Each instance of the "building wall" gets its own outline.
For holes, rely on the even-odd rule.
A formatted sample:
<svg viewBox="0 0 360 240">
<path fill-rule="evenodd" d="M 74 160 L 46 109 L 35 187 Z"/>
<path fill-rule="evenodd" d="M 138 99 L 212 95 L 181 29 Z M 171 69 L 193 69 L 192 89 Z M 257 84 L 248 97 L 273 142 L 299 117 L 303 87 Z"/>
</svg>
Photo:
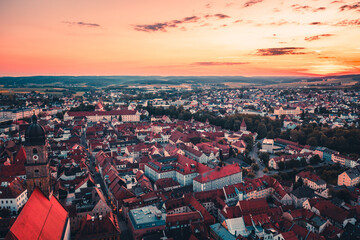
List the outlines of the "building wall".
<svg viewBox="0 0 360 240">
<path fill-rule="evenodd" d="M 193 182 L 193 191 L 197 192 L 202 191 L 206 191 L 210 190 L 219 189 L 225 186 L 242 182 L 242 172 L 240 172 L 235 174 L 223 177 L 224 178 L 215 179 L 215 180 L 203 183 L 200 183 L 195 180 Z"/>
<path fill-rule="evenodd" d="M 301 111 L 299 107 L 298 107 L 295 109 L 285 109 L 285 111 L 282 107 L 279 109 L 275 109 L 274 111 L 274 115 L 300 115 L 301 113 Z"/>
<path fill-rule="evenodd" d="M 65 240 L 70 240 L 71 235 L 70 222 L 69 218 L 68 217 L 66 226 L 63 237 L 62 239 Z"/>
<path fill-rule="evenodd" d="M 13 212 L 17 213 L 20 208 L 26 203 L 28 199 L 27 194 L 27 189 L 20 194 L 20 195 L 15 198 L 8 198 L 0 199 L 0 209 L 2 209 L 2 208 L 10 210 L 12 212 Z"/>
<path fill-rule="evenodd" d="M 147 228 L 145 228 L 135 229 L 133 225 L 131 220 L 129 219 L 128 221 L 130 231 L 131 230 L 133 237 L 134 240 L 138 240 L 142 239 L 142 236 L 148 233 L 159 231 L 161 231 L 165 229 L 165 225 L 158 226 Z"/>
<path fill-rule="evenodd" d="M 360 176 L 357 177 L 352 179 L 348 176 L 346 172 L 344 172 L 338 176 L 338 184 L 339 186 L 343 185 L 348 186 L 353 186 L 357 185 L 360 181 Z"/>
<path fill-rule="evenodd" d="M 193 183 L 193 178 L 194 178 L 199 174 L 197 173 L 185 174 L 181 174 L 180 172 L 173 170 L 174 171 L 160 172 L 160 173 L 156 171 L 150 167 L 146 164 L 145 165 L 145 170 L 144 172 L 147 177 L 154 181 L 165 178 L 171 178 L 175 181 L 179 182 L 181 186 L 185 186 L 190 185 Z"/>
<path fill-rule="evenodd" d="M 345 165 L 345 158 L 341 157 L 342 156 L 338 156 L 334 154 L 332 156 L 332 160 L 334 163 L 338 163 L 342 165 Z"/>
<path fill-rule="evenodd" d="M 89 121 L 96 122 L 100 120 L 105 119 L 109 121 L 113 118 L 119 118 L 119 116 L 113 115 L 96 115 L 92 116 L 86 116 L 87 120 Z M 136 114 L 132 115 L 121 115 L 121 118 L 122 122 L 139 122 L 140 120 L 140 115 Z M 70 116 L 66 113 L 64 116 L 64 121 L 71 120 L 75 117 Z"/>
</svg>

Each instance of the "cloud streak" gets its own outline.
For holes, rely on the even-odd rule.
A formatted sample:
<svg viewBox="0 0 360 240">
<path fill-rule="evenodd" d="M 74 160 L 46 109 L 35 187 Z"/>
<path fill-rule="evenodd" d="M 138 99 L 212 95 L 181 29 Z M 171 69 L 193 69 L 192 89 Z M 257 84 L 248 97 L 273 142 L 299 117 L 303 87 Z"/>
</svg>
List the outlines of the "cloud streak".
<svg viewBox="0 0 360 240">
<path fill-rule="evenodd" d="M 332 34 L 321 34 L 319 35 L 318 35 L 307 37 L 306 36 L 304 40 L 307 41 L 313 41 L 321 39 L 325 37 L 329 37 L 334 35 Z"/>
<path fill-rule="evenodd" d="M 82 22 L 81 21 L 77 22 L 65 21 L 63 23 L 73 26 L 87 27 L 91 27 L 95 28 L 100 27 L 102 26 L 96 23 L 92 23 Z"/>
<path fill-rule="evenodd" d="M 323 23 L 321 22 L 313 22 L 309 23 L 309 25 L 323 25 Z"/>
<path fill-rule="evenodd" d="M 219 13 L 212 15 L 209 14 L 204 16 L 206 17 L 204 18 L 208 18 L 213 17 L 220 19 L 229 18 L 231 17 L 225 14 Z"/>
<path fill-rule="evenodd" d="M 297 12 L 302 12 L 306 11 L 317 12 L 326 10 L 326 8 L 324 7 L 313 8 L 313 7 L 306 5 L 293 4 L 292 6 L 291 4 L 292 9 Z"/>
<path fill-rule="evenodd" d="M 202 19 L 214 18 L 218 20 L 224 19 L 231 18 L 231 17 L 225 14 L 219 13 L 215 14 L 208 14 L 202 17 L 198 16 L 194 16 L 186 17 L 182 19 L 178 20 L 174 20 L 162 22 L 151 24 L 143 24 L 135 25 L 133 26 L 134 30 L 138 31 L 149 32 L 155 32 L 159 31 L 166 32 L 170 28 L 179 28 L 182 30 L 186 30 L 185 27 L 181 26 L 183 24 L 190 23 L 194 23 L 198 22 Z M 205 23 L 204 23 L 200 25 L 203 26 L 208 26 L 211 24 Z"/>
<path fill-rule="evenodd" d="M 360 26 L 360 19 L 356 19 L 352 20 L 345 20 L 338 22 L 332 25 L 335 26 Z"/>
<path fill-rule="evenodd" d="M 196 62 L 192 63 L 192 65 L 207 66 L 225 66 L 240 65 L 249 64 L 249 62 Z"/>
<path fill-rule="evenodd" d="M 256 4 L 263 2 L 263 0 L 249 0 L 251 1 L 247 1 L 244 5 L 245 9 L 247 7 L 250 7 Z"/>
<path fill-rule="evenodd" d="M 134 29 L 138 31 L 151 32 L 161 31 L 166 32 L 168 28 L 174 28 L 179 27 L 179 25 L 186 23 L 192 23 L 196 22 L 200 20 L 200 17 L 196 16 L 189 16 L 191 17 L 186 17 L 180 20 L 174 20 L 160 23 L 150 24 L 136 25 L 135 24 Z"/>
<path fill-rule="evenodd" d="M 347 5 L 349 4 L 343 5 L 340 7 L 340 11 L 351 10 L 355 10 L 360 11 L 360 2 L 358 2 L 353 4 Z"/>
<path fill-rule="evenodd" d="M 272 56 L 289 55 L 296 55 L 307 54 L 306 52 L 300 51 L 306 49 L 302 47 L 284 47 L 282 48 L 273 48 L 257 49 L 257 51 L 255 54 L 255 55 L 260 56 Z"/>
</svg>

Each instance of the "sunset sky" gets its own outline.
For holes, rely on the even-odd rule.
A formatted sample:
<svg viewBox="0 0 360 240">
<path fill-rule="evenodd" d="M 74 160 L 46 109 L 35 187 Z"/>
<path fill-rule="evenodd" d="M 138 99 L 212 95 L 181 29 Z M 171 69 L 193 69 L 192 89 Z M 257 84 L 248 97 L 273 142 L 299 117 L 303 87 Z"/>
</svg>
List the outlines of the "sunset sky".
<svg viewBox="0 0 360 240">
<path fill-rule="evenodd" d="M 232 75 L 253 76 L 276 75 L 319 75 L 360 73 L 360 2 L 339 0 L 202 0 L 0 0 L 0 76 L 50 75 Z"/>
</svg>

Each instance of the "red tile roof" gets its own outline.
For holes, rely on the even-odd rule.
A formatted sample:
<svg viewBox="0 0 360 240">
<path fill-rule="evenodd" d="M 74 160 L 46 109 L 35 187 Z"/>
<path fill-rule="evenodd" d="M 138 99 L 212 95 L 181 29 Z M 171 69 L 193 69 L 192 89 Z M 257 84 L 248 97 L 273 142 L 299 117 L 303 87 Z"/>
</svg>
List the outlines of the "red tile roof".
<svg viewBox="0 0 360 240">
<path fill-rule="evenodd" d="M 168 226 L 172 225 L 176 225 L 176 226 L 190 223 L 190 222 L 202 220 L 202 216 L 199 212 L 195 211 L 191 211 L 193 212 L 187 212 L 175 214 L 167 214 L 166 219 L 166 223 Z"/>
<path fill-rule="evenodd" d="M 58 201 L 55 197 L 51 197 L 50 200 L 46 198 L 44 194 L 40 190 L 36 188 L 31 195 L 28 201 L 13 225 L 12 226 L 8 235 L 7 234 L 7 239 L 37 239 L 41 240 L 52 239 L 61 239 L 64 233 L 68 220 L 68 213 Z"/>
<path fill-rule="evenodd" d="M 201 183 L 205 183 L 208 182 L 238 173 L 242 171 L 241 170 L 240 166 L 236 163 L 235 164 L 224 166 L 226 167 L 218 167 L 212 170 L 201 174 L 194 178 L 194 180 Z"/>
<path fill-rule="evenodd" d="M 133 110 L 121 109 L 123 110 L 102 111 L 87 111 L 71 112 L 67 112 L 68 115 L 74 117 L 79 117 L 94 116 L 98 115 L 99 116 L 120 115 L 135 115 L 137 111 Z"/>
<path fill-rule="evenodd" d="M 287 232 L 281 233 L 282 236 L 284 240 L 298 240 L 298 238 L 297 238 L 295 233 L 292 231 Z"/>
<path fill-rule="evenodd" d="M 242 214 L 257 214 L 266 213 L 269 208 L 269 206 L 265 198 L 258 198 L 260 199 L 255 199 L 239 201 L 239 207 Z"/>
<path fill-rule="evenodd" d="M 19 178 L 15 177 L 11 177 L 3 178 L 5 177 L 0 177 L 0 184 L 1 182 L 0 189 L 0 199 L 12 199 L 16 198 L 26 190 L 26 188 L 23 180 Z M 8 183 L 6 187 L 4 183 Z"/>
<path fill-rule="evenodd" d="M 18 152 L 15 159 L 15 163 L 25 163 L 26 159 L 26 154 L 25 150 L 23 146 L 22 145 Z"/>
<path fill-rule="evenodd" d="M 159 179 L 153 184 L 157 186 L 157 189 L 162 189 L 178 186 L 180 186 L 180 184 L 176 181 L 171 178 L 161 178 L 163 179 Z"/>
</svg>

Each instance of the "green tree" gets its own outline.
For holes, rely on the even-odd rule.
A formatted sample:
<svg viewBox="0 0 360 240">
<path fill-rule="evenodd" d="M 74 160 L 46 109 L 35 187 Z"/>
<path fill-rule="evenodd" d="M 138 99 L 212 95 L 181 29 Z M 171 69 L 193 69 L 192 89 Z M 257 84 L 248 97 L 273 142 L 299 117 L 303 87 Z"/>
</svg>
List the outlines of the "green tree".
<svg viewBox="0 0 360 240">
<path fill-rule="evenodd" d="M 3 208 L 1 209 L 0 210 L 0 217 L 3 218 L 9 218 L 11 215 L 11 211 L 9 209 Z"/>
<path fill-rule="evenodd" d="M 265 165 L 267 166 L 270 159 L 270 157 L 269 153 L 265 152 L 261 152 L 259 155 L 259 158 L 263 161 L 264 165 Z"/>
<path fill-rule="evenodd" d="M 301 120 L 305 120 L 305 114 L 304 110 L 302 110 L 301 115 Z"/>
<path fill-rule="evenodd" d="M 274 139 L 276 135 L 276 133 L 272 130 L 268 132 L 266 137 L 269 139 Z"/>
<path fill-rule="evenodd" d="M 65 119 L 64 118 L 64 113 L 62 112 L 58 112 L 57 114 L 56 112 L 56 117 L 61 120 Z"/>
<path fill-rule="evenodd" d="M 306 166 L 307 164 L 307 162 L 305 158 L 301 158 L 300 162 L 301 166 Z"/>
<path fill-rule="evenodd" d="M 178 132 L 183 132 L 184 130 L 182 126 L 180 125 L 176 127 L 176 130 L 180 131 Z"/>
<path fill-rule="evenodd" d="M 254 163 L 250 166 L 252 167 L 253 171 L 257 172 L 259 169 L 259 168 L 258 164 Z"/>
<path fill-rule="evenodd" d="M 256 177 L 254 176 L 256 175 L 252 172 L 249 172 L 247 175 L 247 177 L 252 178 Z"/>
<path fill-rule="evenodd" d="M 266 125 L 262 122 L 260 123 L 259 124 L 257 130 L 259 140 L 260 139 L 265 138 L 267 135 L 267 130 Z"/>
<path fill-rule="evenodd" d="M 222 154 L 222 149 L 219 149 L 219 158 L 222 163 L 224 161 L 223 152 Z"/>
<path fill-rule="evenodd" d="M 308 139 L 307 139 L 306 143 L 311 146 L 318 146 L 318 142 L 316 138 L 317 137 L 312 137 Z"/>
<path fill-rule="evenodd" d="M 319 155 L 315 154 L 317 155 L 312 156 L 309 161 L 310 161 L 311 166 L 312 165 L 315 165 L 321 162 L 321 157 L 320 159 Z"/>
<path fill-rule="evenodd" d="M 281 162 L 278 163 L 278 166 L 279 170 L 284 170 L 285 168 L 285 163 L 281 161 Z"/>
<path fill-rule="evenodd" d="M 245 137 L 244 140 L 247 145 L 246 149 L 249 151 L 251 151 L 253 147 L 254 141 L 253 137 L 248 135 L 248 136 Z"/>
<path fill-rule="evenodd" d="M 296 181 L 293 187 L 294 187 L 295 190 L 297 188 L 303 186 L 304 183 L 302 178 L 301 177 L 297 180 L 299 181 Z"/>
</svg>

